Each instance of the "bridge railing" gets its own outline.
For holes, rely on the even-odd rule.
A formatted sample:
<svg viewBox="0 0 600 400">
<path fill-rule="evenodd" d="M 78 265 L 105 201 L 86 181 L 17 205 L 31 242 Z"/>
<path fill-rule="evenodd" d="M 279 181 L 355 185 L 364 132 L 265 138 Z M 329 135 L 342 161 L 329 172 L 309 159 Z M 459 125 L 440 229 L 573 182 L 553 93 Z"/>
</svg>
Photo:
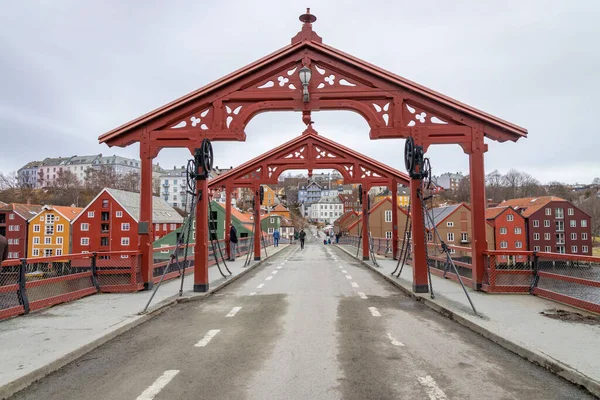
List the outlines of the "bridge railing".
<svg viewBox="0 0 600 400">
<path fill-rule="evenodd" d="M 534 268 L 535 276 L 531 288 L 532 294 L 598 313 L 600 313 L 600 257 L 595 257 L 579 255 L 537 252 L 536 257 L 536 263 Z"/>
<path fill-rule="evenodd" d="M 121 292 L 139 290 L 139 252 L 133 252 L 91 253 L 71 254 L 49 257 L 44 257 L 5 261 L 0 268 L 0 319 L 22 314 L 70 301 L 99 292 Z"/>
<path fill-rule="evenodd" d="M 600 257 L 566 254 L 523 251 L 503 251 L 489 250 L 484 252 L 485 258 L 485 270 L 481 289 L 490 293 L 529 293 L 591 311 L 600 313 Z M 429 242 L 427 246 L 431 273 L 457 281 L 458 279 L 453 269 L 449 267 L 446 256 L 441 250 L 441 245 Z M 449 245 L 451 256 L 463 281 L 468 285 L 472 284 L 472 271 L 471 248 L 467 247 Z M 387 241 L 392 239 L 373 238 L 372 243 L 375 254 L 391 257 L 388 247 Z M 356 247 L 361 239 L 357 236 L 342 236 L 339 243 Z M 407 264 L 412 264 L 411 241 L 407 243 L 409 250 Z M 402 248 L 403 240 L 398 241 L 398 255 Z"/>
<path fill-rule="evenodd" d="M 535 274 L 535 256 L 533 252 L 527 251 L 495 251 L 489 250 L 484 252 L 485 256 L 485 269 L 482 284 L 482 290 L 492 293 L 529 293 Z"/>
<path fill-rule="evenodd" d="M 123 252 L 99 252 L 24 259 L 6 260 L 0 267 L 0 319 L 28 313 L 32 311 L 77 299 L 100 292 L 134 292 L 143 289 L 141 274 L 141 253 L 137 251 L 125 251 Z M 172 254 L 176 246 L 154 248 L 153 281 L 158 282 L 165 269 L 169 268 L 164 278 L 172 279 L 180 276 L 180 270 L 176 263 L 168 264 Z M 215 241 L 215 252 L 209 242 L 209 265 L 215 264 L 217 260 L 221 262 L 227 255 L 224 240 L 219 240 L 220 252 Z M 250 244 L 250 238 L 241 238 L 238 244 L 239 256 L 246 255 Z M 188 266 L 185 273 L 193 273 L 194 257 L 194 244 L 188 246 Z M 265 235 L 265 245 L 270 247 L 273 243 L 272 236 Z M 185 249 L 180 249 L 179 258 L 182 262 Z"/>
</svg>

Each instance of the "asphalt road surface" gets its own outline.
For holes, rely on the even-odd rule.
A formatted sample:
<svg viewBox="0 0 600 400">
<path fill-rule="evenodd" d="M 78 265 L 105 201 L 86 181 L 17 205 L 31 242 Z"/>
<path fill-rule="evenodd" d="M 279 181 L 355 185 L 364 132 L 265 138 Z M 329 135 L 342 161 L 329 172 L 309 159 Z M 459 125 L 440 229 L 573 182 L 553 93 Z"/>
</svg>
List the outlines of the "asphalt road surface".
<svg viewBox="0 0 600 400">
<path fill-rule="evenodd" d="M 15 399 L 247 399 L 267 400 L 310 399 L 592 399 L 587 393 L 546 371 L 528 362 L 405 296 L 378 276 L 365 269 L 335 246 L 324 246 L 321 239 L 308 235 L 307 246 L 302 252 L 298 246 L 290 246 L 247 275 L 206 300 L 179 305 L 97 349 L 14 396 Z"/>
</svg>

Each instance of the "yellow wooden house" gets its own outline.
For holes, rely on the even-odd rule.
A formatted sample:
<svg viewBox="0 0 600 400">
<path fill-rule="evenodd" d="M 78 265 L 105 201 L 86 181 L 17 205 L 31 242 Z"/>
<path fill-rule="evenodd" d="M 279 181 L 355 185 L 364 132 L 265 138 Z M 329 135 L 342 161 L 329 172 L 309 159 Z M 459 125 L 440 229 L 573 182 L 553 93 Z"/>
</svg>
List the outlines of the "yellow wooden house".
<svg viewBox="0 0 600 400">
<path fill-rule="evenodd" d="M 276 192 L 268 186 L 266 185 L 262 185 L 264 189 L 264 196 L 263 201 L 261 205 L 269 208 L 275 205 Z"/>
<path fill-rule="evenodd" d="M 45 205 L 40 212 L 29 220 L 28 235 L 28 254 L 30 258 L 43 257 L 58 256 L 70 253 L 71 247 L 71 221 L 83 210 L 82 208 Z"/>
</svg>

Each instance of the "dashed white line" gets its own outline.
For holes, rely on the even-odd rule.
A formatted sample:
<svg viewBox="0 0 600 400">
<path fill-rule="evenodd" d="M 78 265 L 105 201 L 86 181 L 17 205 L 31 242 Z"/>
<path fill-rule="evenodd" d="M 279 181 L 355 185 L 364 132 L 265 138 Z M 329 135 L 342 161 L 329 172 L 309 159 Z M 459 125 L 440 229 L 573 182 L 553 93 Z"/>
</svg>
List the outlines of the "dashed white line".
<svg viewBox="0 0 600 400">
<path fill-rule="evenodd" d="M 139 396 L 138 396 L 136 400 L 152 400 L 180 371 L 178 370 L 167 370 L 158 378 Z"/>
<path fill-rule="evenodd" d="M 424 377 L 418 377 L 418 380 L 421 385 L 425 387 L 430 400 L 446 400 L 447 398 L 444 392 L 440 389 L 435 381 L 431 376 L 428 375 Z"/>
<path fill-rule="evenodd" d="M 350 280 L 353 278 L 349 275 L 346 275 L 346 278 Z"/>
<path fill-rule="evenodd" d="M 278 273 L 280 271 L 276 270 L 271 272 L 273 273 L 272 274 L 274 275 Z"/>
<path fill-rule="evenodd" d="M 278 266 L 277 268 L 278 270 L 283 268 L 281 267 L 283 266 Z"/>
<path fill-rule="evenodd" d="M 347 270 L 342 270 L 342 273 L 347 273 Z"/>
<path fill-rule="evenodd" d="M 355 282 L 351 282 L 352 287 L 357 288 L 360 286 Z"/>
<path fill-rule="evenodd" d="M 228 317 L 233 317 L 239 312 L 242 307 L 235 307 L 225 316 Z"/>
<path fill-rule="evenodd" d="M 381 317 L 381 315 L 379 311 L 378 311 L 376 307 L 370 307 L 368 308 L 372 315 L 376 317 Z"/>
<path fill-rule="evenodd" d="M 368 298 L 365 293 L 361 292 L 356 293 L 363 299 L 368 299 Z"/>
<path fill-rule="evenodd" d="M 391 340 L 392 345 L 397 346 L 406 346 L 403 343 L 395 339 L 391 334 L 392 333 L 387 333 L 387 337 Z"/>
<path fill-rule="evenodd" d="M 266 280 L 270 280 L 274 277 L 271 275 L 270 275 L 266 277 Z"/>
<path fill-rule="evenodd" d="M 258 285 L 257 288 L 258 289 L 260 289 L 264 287 L 264 283 L 262 283 Z"/>
<path fill-rule="evenodd" d="M 195 343 L 195 347 L 205 347 L 220 331 L 219 329 L 215 329 L 213 330 L 209 330 L 201 340 L 196 344 Z"/>
<path fill-rule="evenodd" d="M 248 295 L 251 296 L 257 295 L 256 294 L 256 292 L 252 292 Z"/>
</svg>

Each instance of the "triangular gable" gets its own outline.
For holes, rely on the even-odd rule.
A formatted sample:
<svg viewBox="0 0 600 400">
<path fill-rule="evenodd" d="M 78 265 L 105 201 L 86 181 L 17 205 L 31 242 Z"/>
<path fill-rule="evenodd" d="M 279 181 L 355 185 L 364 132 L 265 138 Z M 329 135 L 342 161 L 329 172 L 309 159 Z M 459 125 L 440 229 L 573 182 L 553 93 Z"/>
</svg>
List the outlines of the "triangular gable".
<svg viewBox="0 0 600 400">
<path fill-rule="evenodd" d="M 391 184 L 392 180 L 408 185 L 409 181 L 408 175 L 318 134 L 315 130 L 310 127 L 301 135 L 270 151 L 266 152 L 243 164 L 217 177 L 209 182 L 209 187 L 218 187 L 228 182 L 237 185 L 270 182 L 276 183 L 280 174 L 287 169 L 321 169 L 330 168 L 338 170 L 342 175 L 345 181 L 358 183 L 367 180 L 384 184 Z M 334 149 L 339 156 L 331 159 L 325 158 L 314 152 L 316 148 L 323 149 Z M 299 147 L 306 148 L 306 156 L 299 157 L 294 155 Z M 294 156 L 287 157 L 290 153 Z"/>
<path fill-rule="evenodd" d="M 516 140 L 527 135 L 525 129 L 479 110 L 322 43 L 321 38 L 312 31 L 312 24 L 305 20 L 301 33 L 293 39 L 292 43 L 210 84 L 123 125 L 99 137 L 100 143 L 123 146 L 140 141 L 144 133 L 153 131 L 170 132 L 160 139 L 171 140 L 167 148 L 177 140 L 183 141 L 179 147 L 187 147 L 191 135 L 198 134 L 192 141 L 210 134 L 215 134 L 210 138 L 225 140 L 245 140 L 244 128 L 250 119 L 259 112 L 281 110 L 303 111 L 302 89 L 297 72 L 303 65 L 310 65 L 313 77 L 309 85 L 311 100 L 316 109 L 346 109 L 357 112 L 364 116 L 371 127 L 371 138 L 386 137 L 402 137 L 399 129 L 404 129 L 404 136 L 413 126 L 438 128 L 442 125 L 455 125 L 454 134 L 466 134 L 468 130 L 460 131 L 459 126 L 481 124 L 485 135 L 497 141 Z M 350 100 L 342 104 L 338 99 Z"/>
</svg>

